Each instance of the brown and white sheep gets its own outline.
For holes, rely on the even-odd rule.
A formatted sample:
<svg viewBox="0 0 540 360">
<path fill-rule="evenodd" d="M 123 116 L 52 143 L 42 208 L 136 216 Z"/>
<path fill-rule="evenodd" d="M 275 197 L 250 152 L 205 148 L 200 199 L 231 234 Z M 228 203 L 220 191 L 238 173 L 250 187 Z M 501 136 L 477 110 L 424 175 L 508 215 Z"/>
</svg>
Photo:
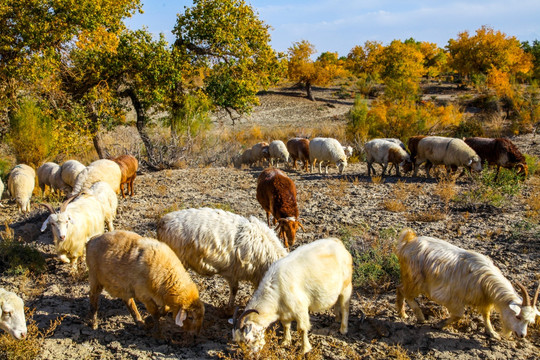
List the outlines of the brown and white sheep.
<svg viewBox="0 0 540 360">
<path fill-rule="evenodd" d="M 270 214 L 272 214 L 274 224 L 279 223 L 278 228 L 279 237 L 283 239 L 286 249 L 294 245 L 296 233 L 299 228 L 305 229 L 299 220 L 299 212 L 297 204 L 297 196 L 295 184 L 284 172 L 278 169 L 269 168 L 262 171 L 258 178 L 258 182 L 256 192 L 256 198 L 266 212 L 267 216 L 267 223 L 270 227 Z"/>
<path fill-rule="evenodd" d="M 135 157 L 131 155 L 125 154 L 126 155 L 121 155 L 113 159 L 112 160 L 118 164 L 120 168 L 121 172 L 120 191 L 124 199 L 125 195 L 123 186 L 125 183 L 127 188 L 126 190 L 129 195 L 132 196 L 134 195 L 133 183 L 137 175 L 138 165 L 138 161 Z"/>
<path fill-rule="evenodd" d="M 525 157 L 524 157 L 515 144 L 508 139 L 502 138 L 490 138 L 473 137 L 469 138 L 465 138 L 464 141 L 468 145 L 480 156 L 482 163 L 486 162 L 490 165 L 495 165 L 497 169 L 495 180 L 498 178 L 500 167 L 509 168 L 509 169 L 518 168 L 518 174 L 523 174 L 525 178 L 528 174 L 528 169 Z"/>
<path fill-rule="evenodd" d="M 397 288 L 396 306 L 400 316 L 406 318 L 404 299 L 410 305 L 419 323 L 426 320 L 415 298 L 421 294 L 446 307 L 450 313 L 450 317 L 437 325 L 442 328 L 462 318 L 466 305 L 478 309 L 483 317 L 487 334 L 495 338 L 500 338 L 490 323 L 490 315 L 492 308 L 500 313 L 504 336 L 513 332 L 518 339 L 526 336 L 528 324 L 532 324 L 540 313 L 536 307 L 540 285 L 532 303 L 526 289 L 518 283 L 523 298 L 520 298 L 510 283 L 489 258 L 476 252 L 463 249 L 439 239 L 423 236 L 418 237 L 412 229 L 404 229 L 400 234 L 397 246 L 397 255 L 400 263 L 401 283 Z"/>
<path fill-rule="evenodd" d="M 153 318 L 153 332 L 159 332 L 159 319 L 162 312 L 171 311 L 177 325 L 192 333 L 197 333 L 201 330 L 204 314 L 204 305 L 199 296 L 199 291 L 180 261 L 173 251 L 165 244 L 155 239 L 143 237 L 135 233 L 127 231 L 114 231 L 92 238 L 86 245 L 86 260 L 89 272 L 90 294 L 90 323 L 93 328 L 97 328 L 97 316 L 99 296 L 104 288 L 112 296 L 123 300 L 137 325 L 141 328 L 145 325 L 137 309 L 135 299 L 141 301 Z"/>
<path fill-rule="evenodd" d="M 364 147 L 366 155 L 366 159 L 368 167 L 368 172 L 367 176 L 371 176 L 371 170 L 375 175 L 375 171 L 372 164 L 377 163 L 381 164 L 382 168 L 382 172 L 381 176 L 384 176 L 387 167 L 389 163 L 394 164 L 396 171 L 396 176 L 400 176 L 399 167 L 404 165 L 410 161 L 410 155 L 397 143 L 383 139 L 374 139 L 367 142 Z"/>
<path fill-rule="evenodd" d="M 286 146 L 291 158 L 293 162 L 293 168 L 296 169 L 296 161 L 303 161 L 303 167 L 307 173 L 309 168 L 310 163 L 309 150 L 309 140 L 305 138 L 292 138 L 287 141 Z"/>
</svg>

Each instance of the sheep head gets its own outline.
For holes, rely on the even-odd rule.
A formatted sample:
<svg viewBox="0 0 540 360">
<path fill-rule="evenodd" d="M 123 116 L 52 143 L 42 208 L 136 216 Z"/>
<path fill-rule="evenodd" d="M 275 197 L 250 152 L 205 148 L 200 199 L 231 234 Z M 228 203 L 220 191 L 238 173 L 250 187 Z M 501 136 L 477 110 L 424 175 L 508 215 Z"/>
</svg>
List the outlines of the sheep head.
<svg viewBox="0 0 540 360">
<path fill-rule="evenodd" d="M 199 334 L 201 329 L 205 311 L 204 304 L 199 298 L 191 304 L 187 309 L 179 308 L 176 313 L 175 320 L 176 325 L 180 326 L 186 331 L 193 334 Z"/>
<path fill-rule="evenodd" d="M 254 309 L 245 310 L 238 318 L 238 306 L 235 310 L 232 321 L 233 327 L 232 333 L 234 341 L 238 343 L 245 343 L 253 352 L 258 352 L 265 346 L 265 328 L 255 322 L 251 319 L 245 318 L 253 313 L 259 315 L 258 311 Z"/>
<path fill-rule="evenodd" d="M 511 302 L 506 309 L 502 313 L 503 334 L 507 335 L 513 333 L 516 338 L 524 338 L 527 334 L 527 328 L 529 324 L 533 324 L 535 322 L 536 316 L 540 316 L 540 313 L 537 308 L 536 304 L 540 290 L 540 283 L 537 289 L 532 302 L 526 289 L 522 284 L 518 282 L 517 285 L 521 292 L 523 301 L 520 303 Z"/>
<path fill-rule="evenodd" d="M 7 332 L 16 339 L 20 340 L 26 337 L 27 331 L 24 312 L 24 304 L 21 298 L 20 298 L 14 293 L 6 291 L 0 294 L 0 328 Z"/>
<path fill-rule="evenodd" d="M 300 221 L 293 217 L 284 218 L 278 219 L 278 225 L 275 230 L 278 232 L 278 236 L 283 239 L 285 247 L 288 248 L 293 245 L 294 245 L 296 233 L 300 227 L 304 232 L 305 230 L 303 226 Z"/>
</svg>

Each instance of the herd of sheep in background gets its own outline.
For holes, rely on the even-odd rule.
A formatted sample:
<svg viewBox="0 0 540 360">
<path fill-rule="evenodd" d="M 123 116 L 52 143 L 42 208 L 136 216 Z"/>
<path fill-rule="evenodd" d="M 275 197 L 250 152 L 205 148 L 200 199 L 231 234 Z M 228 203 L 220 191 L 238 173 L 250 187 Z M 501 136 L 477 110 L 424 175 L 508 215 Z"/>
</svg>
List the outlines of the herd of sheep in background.
<svg viewBox="0 0 540 360">
<path fill-rule="evenodd" d="M 90 285 L 90 325 L 96 329 L 99 296 L 103 289 L 124 301 L 136 324 L 159 333 L 159 317 L 171 311 L 176 324 L 189 332 L 198 333 L 202 326 L 205 311 L 198 289 L 185 269 L 190 269 L 203 276 L 221 275 L 230 286 L 229 311 L 233 309 L 240 281 L 249 281 L 256 290 L 240 316 L 237 307 L 232 320 L 234 341 L 244 343 L 257 352 L 264 346 L 264 332 L 272 322 L 281 321 L 285 345 L 291 342 L 290 327 L 294 320 L 302 336 L 302 351 L 306 354 L 311 348 L 307 334 L 310 328 L 309 312 L 333 308 L 342 334 L 347 333 L 353 269 L 352 257 L 339 239 L 331 238 L 317 240 L 289 252 L 299 228 L 303 228 L 299 215 L 295 184 L 284 172 L 276 168 L 280 162 L 296 167 L 296 162 L 301 160 L 304 171 L 312 171 L 318 162 L 320 174 L 323 166 L 335 165 L 342 175 L 353 150 L 331 138 L 292 138 L 286 144 L 279 140 L 257 144 L 232 159 L 235 167 L 256 164 L 273 166 L 262 171 L 257 180 L 256 198 L 267 215 L 267 224 L 252 216 L 248 218 L 219 209 L 205 208 L 174 211 L 163 216 L 157 223 L 157 239 L 147 238 L 132 232 L 114 229 L 119 193 L 134 196 L 133 184 L 138 168 L 137 159 L 127 154 L 112 160 L 102 159 L 85 166 L 76 160 L 70 160 L 61 165 L 48 162 L 37 169 L 38 185 L 44 191 L 46 186 L 68 195 L 57 211 L 49 204 L 41 204 L 51 212 L 40 231 L 50 225 L 59 259 L 74 266 L 85 253 Z M 396 307 L 400 317 L 406 317 L 404 301 L 410 306 L 419 322 L 424 322 L 424 317 L 415 298 L 421 294 L 448 308 L 451 317 L 439 323 L 440 328 L 449 325 L 463 316 L 465 305 L 477 308 L 483 316 L 487 334 L 499 339 L 490 322 L 491 309 L 500 312 L 504 335 L 526 336 L 528 327 L 540 313 L 536 307 L 540 286 L 531 300 L 524 286 L 518 283 L 521 297 L 490 259 L 478 253 L 465 250 L 438 239 L 416 235 L 410 228 L 400 233 L 396 251 L 400 263 L 401 281 L 397 288 Z M 517 168 L 519 173 L 528 174 L 525 158 L 508 139 L 470 138 L 465 140 L 433 136 L 419 136 L 409 139 L 408 148 L 398 139 L 375 139 L 366 143 L 364 149 L 368 167 L 367 175 L 371 177 L 374 162 L 380 164 L 384 175 L 389 164 L 395 167 L 396 175 L 400 176 L 399 167 L 417 174 L 418 166 L 425 162 L 427 177 L 433 165 L 445 165 L 449 172 L 461 166 L 479 172 L 483 162 L 506 168 Z M 27 333 L 22 300 L 13 293 L 0 289 L 0 327 L 17 339 L 23 339 Z M 8 179 L 8 190 L 21 212 L 29 212 L 35 174 L 31 167 L 20 163 L 12 169 Z M 141 300 L 152 317 L 150 325 L 142 319 L 133 300 Z M 270 214 L 277 228 L 270 229 Z M 0 198 L 4 187 L 0 181 Z"/>
</svg>

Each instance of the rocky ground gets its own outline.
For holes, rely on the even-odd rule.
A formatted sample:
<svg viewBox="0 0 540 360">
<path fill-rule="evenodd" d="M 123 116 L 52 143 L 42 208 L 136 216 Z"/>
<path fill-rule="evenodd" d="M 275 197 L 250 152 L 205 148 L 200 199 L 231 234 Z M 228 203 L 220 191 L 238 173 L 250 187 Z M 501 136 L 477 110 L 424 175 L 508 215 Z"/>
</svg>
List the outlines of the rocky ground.
<svg viewBox="0 0 540 360">
<path fill-rule="evenodd" d="M 331 167 L 329 175 L 286 170 L 297 186 L 300 213 L 307 231 L 299 233 L 294 247 L 328 236 L 342 237 L 352 248 L 361 249 L 373 246 L 390 248 L 402 227 L 411 227 L 419 234 L 442 238 L 467 249 L 473 249 L 489 256 L 510 280 L 523 282 L 531 292 L 540 279 L 538 272 L 540 261 L 540 228 L 526 219 L 526 200 L 530 185 L 524 185 L 524 196 L 517 196 L 501 208 L 489 206 L 474 207 L 467 203 L 450 202 L 447 207 L 439 194 L 443 187 L 432 179 L 388 177 L 376 184 L 367 176 L 365 163 L 350 164 L 342 177 Z M 234 347 L 227 315 L 223 309 L 228 297 L 228 286 L 220 277 L 204 278 L 192 273 L 207 307 L 201 335 L 192 340 L 175 326 L 172 317 L 162 319 L 163 337 L 156 338 L 137 328 L 123 303 L 103 293 L 99 315 L 100 323 L 98 330 L 92 330 L 84 320 L 89 308 L 87 279 L 84 272 L 73 273 L 55 257 L 50 230 L 42 234 L 39 229 L 47 214 L 45 209 L 34 205 L 30 215 L 18 215 L 13 202 L 4 199 L 0 217 L 0 224 L 8 223 L 15 231 L 15 236 L 33 244 L 46 256 L 47 272 L 41 277 L 1 276 L 0 286 L 22 293 L 28 307 L 36 309 L 33 318 L 40 328 L 46 328 L 51 320 L 64 317 L 55 332 L 45 339 L 40 359 L 173 359 L 215 359 L 230 354 Z M 497 342 L 484 336 L 482 319 L 478 313 L 469 310 L 461 322 L 443 331 L 431 326 L 447 314 L 443 308 L 425 299 L 420 299 L 425 313 L 431 315 L 426 324 L 417 325 L 412 314 L 406 321 L 398 317 L 394 308 L 395 283 L 353 289 L 348 335 L 340 335 L 330 311 L 311 315 L 310 339 L 314 348 L 313 357 L 328 359 L 363 358 L 484 359 L 537 359 L 540 351 L 540 325 L 530 326 L 528 339 L 519 341 L 504 339 Z M 179 209 L 205 206 L 222 208 L 246 216 L 253 215 L 265 220 L 265 214 L 255 199 L 256 179 L 262 168 L 206 167 L 153 172 L 141 171 L 135 182 L 135 196 L 120 200 L 115 227 L 155 237 L 157 220 L 165 213 Z M 288 90 L 263 94 L 261 106 L 244 123 L 267 121 L 272 124 L 321 118 L 325 121 L 341 121 L 353 100 L 339 100 L 320 91 L 318 103 L 313 103 Z M 515 140 L 525 152 L 540 156 L 540 148 L 529 135 Z M 242 305 L 246 304 L 254 289 L 244 283 L 236 300 Z M 400 200 L 405 206 L 402 212 L 386 211 L 385 200 Z M 452 189 L 460 193 L 473 186 L 468 179 L 460 179 Z M 494 327 L 500 328 L 499 315 L 493 314 Z M 426 221 L 426 214 L 435 214 L 434 221 Z M 362 321 L 362 311 L 367 318 Z"/>
</svg>

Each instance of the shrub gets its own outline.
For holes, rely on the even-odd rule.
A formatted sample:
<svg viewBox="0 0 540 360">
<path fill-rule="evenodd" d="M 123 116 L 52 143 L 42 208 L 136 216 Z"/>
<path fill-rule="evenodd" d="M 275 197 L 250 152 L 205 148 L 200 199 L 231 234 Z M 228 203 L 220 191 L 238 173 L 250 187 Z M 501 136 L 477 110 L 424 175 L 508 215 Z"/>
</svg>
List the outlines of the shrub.
<svg viewBox="0 0 540 360">
<path fill-rule="evenodd" d="M 9 275 L 20 275 L 29 272 L 36 274 L 43 273 L 46 269 L 46 265 L 44 257 L 36 248 L 24 243 L 20 240 L 15 240 L 13 231 L 6 222 L 5 229 L 0 235 L 0 273 L 5 273 Z"/>
</svg>

